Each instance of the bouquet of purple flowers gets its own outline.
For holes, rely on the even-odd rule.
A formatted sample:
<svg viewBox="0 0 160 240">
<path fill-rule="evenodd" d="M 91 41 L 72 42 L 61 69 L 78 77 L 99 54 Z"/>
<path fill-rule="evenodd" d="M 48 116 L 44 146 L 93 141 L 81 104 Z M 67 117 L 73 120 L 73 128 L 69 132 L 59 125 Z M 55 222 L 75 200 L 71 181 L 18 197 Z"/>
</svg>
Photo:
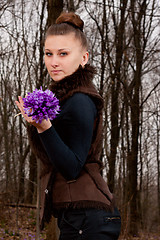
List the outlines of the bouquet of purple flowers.
<svg viewBox="0 0 160 240">
<path fill-rule="evenodd" d="M 59 100 L 56 98 L 54 93 L 47 89 L 48 90 L 43 91 L 41 86 L 40 89 L 41 90 L 35 89 L 32 93 L 28 93 L 28 94 L 24 99 L 23 97 L 24 105 L 24 110 L 26 114 L 38 123 L 41 123 L 43 119 L 48 119 L 53 120 L 59 112 L 57 111 L 60 111 Z"/>
</svg>

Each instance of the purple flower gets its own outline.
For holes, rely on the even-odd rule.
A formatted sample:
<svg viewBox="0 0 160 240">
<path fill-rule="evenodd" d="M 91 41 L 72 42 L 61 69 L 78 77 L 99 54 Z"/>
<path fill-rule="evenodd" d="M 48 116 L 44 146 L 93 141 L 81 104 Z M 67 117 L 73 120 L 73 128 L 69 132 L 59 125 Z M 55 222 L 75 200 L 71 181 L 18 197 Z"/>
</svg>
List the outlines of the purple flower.
<svg viewBox="0 0 160 240">
<path fill-rule="evenodd" d="M 48 90 L 43 91 L 41 86 L 40 89 L 41 90 L 35 89 L 32 93 L 28 93 L 28 94 L 24 99 L 23 97 L 24 105 L 24 110 L 26 114 L 38 123 L 41 123 L 43 119 L 48 119 L 53 120 L 59 112 L 57 111 L 60 111 L 59 100 L 55 97 L 54 93 L 47 89 Z"/>
</svg>

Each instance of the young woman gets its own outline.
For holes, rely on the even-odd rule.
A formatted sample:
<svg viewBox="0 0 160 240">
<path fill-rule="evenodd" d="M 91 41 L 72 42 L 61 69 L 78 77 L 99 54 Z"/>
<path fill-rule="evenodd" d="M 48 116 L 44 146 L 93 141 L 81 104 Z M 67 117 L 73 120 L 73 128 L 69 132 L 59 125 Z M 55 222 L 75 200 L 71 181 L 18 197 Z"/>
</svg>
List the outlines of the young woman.
<svg viewBox="0 0 160 240">
<path fill-rule="evenodd" d="M 60 101 L 61 111 L 55 120 L 43 120 L 41 124 L 37 123 L 25 114 L 23 108 L 23 101 L 21 97 L 16 103 L 27 122 L 29 122 L 28 132 L 31 146 L 33 150 L 42 163 L 41 182 L 42 193 L 41 198 L 42 211 L 41 212 L 41 226 L 43 229 L 44 221 L 49 222 L 51 216 L 53 215 L 58 218 L 58 224 L 60 231 L 60 240 L 74 240 L 78 239 L 95 240 L 109 240 L 118 239 L 120 231 L 120 216 L 118 211 L 114 204 L 114 199 L 100 173 L 102 166 L 100 159 L 102 138 L 102 116 L 103 100 L 93 85 L 92 80 L 95 72 L 93 67 L 87 64 L 89 55 L 87 49 L 87 41 L 83 29 L 83 22 L 78 15 L 71 13 L 62 13 L 58 18 L 55 25 L 50 26 L 46 34 L 45 45 L 45 64 L 52 79 L 50 87 Z"/>
</svg>

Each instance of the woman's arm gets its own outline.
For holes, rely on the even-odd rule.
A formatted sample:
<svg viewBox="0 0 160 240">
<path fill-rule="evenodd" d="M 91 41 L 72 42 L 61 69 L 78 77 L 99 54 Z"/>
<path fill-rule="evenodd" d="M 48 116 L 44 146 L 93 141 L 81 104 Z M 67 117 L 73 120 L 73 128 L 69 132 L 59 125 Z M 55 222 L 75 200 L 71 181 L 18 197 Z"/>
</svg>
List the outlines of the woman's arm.
<svg viewBox="0 0 160 240">
<path fill-rule="evenodd" d="M 91 144 L 93 132 L 94 122 L 96 114 L 96 108 L 93 102 L 87 95 L 80 93 L 76 93 L 69 99 L 67 101 L 64 107 L 67 109 L 63 117 L 62 123 L 62 129 L 63 141 L 62 139 L 53 126 L 52 126 L 47 130 L 39 134 L 39 135 L 44 146 L 48 156 L 50 160 L 61 174 L 68 180 L 76 178 L 79 174 L 86 160 Z"/>
</svg>

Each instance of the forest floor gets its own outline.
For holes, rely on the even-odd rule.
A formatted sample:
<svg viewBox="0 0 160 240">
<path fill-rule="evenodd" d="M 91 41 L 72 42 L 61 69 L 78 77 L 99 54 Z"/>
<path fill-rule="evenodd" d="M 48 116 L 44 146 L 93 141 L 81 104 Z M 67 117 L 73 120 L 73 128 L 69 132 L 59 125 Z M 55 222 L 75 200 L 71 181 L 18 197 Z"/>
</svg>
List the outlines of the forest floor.
<svg viewBox="0 0 160 240">
<path fill-rule="evenodd" d="M 25 208 L 18 208 L 18 209 L 14 207 L 3 207 L 3 210 L 1 207 L 0 212 L 0 240 L 9 240 L 13 239 L 18 240 L 35 240 L 36 238 L 36 213 L 35 209 Z M 45 240 L 46 238 L 45 232 L 41 234 L 40 239 L 41 240 Z"/>
<path fill-rule="evenodd" d="M 36 213 L 34 209 L 18 208 L 18 212 L 16 208 L 10 207 L 2 207 L 4 208 L 0 208 L 0 240 L 9 240 L 13 239 L 18 240 L 35 240 L 36 238 Z M 141 237 L 127 238 L 121 236 L 119 240 L 133 240 L 131 239 L 138 240 L 160 240 L 160 233 L 158 234 L 151 234 L 145 233 L 140 236 Z M 46 236 L 45 232 L 46 231 L 42 232 L 40 236 L 40 240 L 45 240 Z"/>
</svg>

